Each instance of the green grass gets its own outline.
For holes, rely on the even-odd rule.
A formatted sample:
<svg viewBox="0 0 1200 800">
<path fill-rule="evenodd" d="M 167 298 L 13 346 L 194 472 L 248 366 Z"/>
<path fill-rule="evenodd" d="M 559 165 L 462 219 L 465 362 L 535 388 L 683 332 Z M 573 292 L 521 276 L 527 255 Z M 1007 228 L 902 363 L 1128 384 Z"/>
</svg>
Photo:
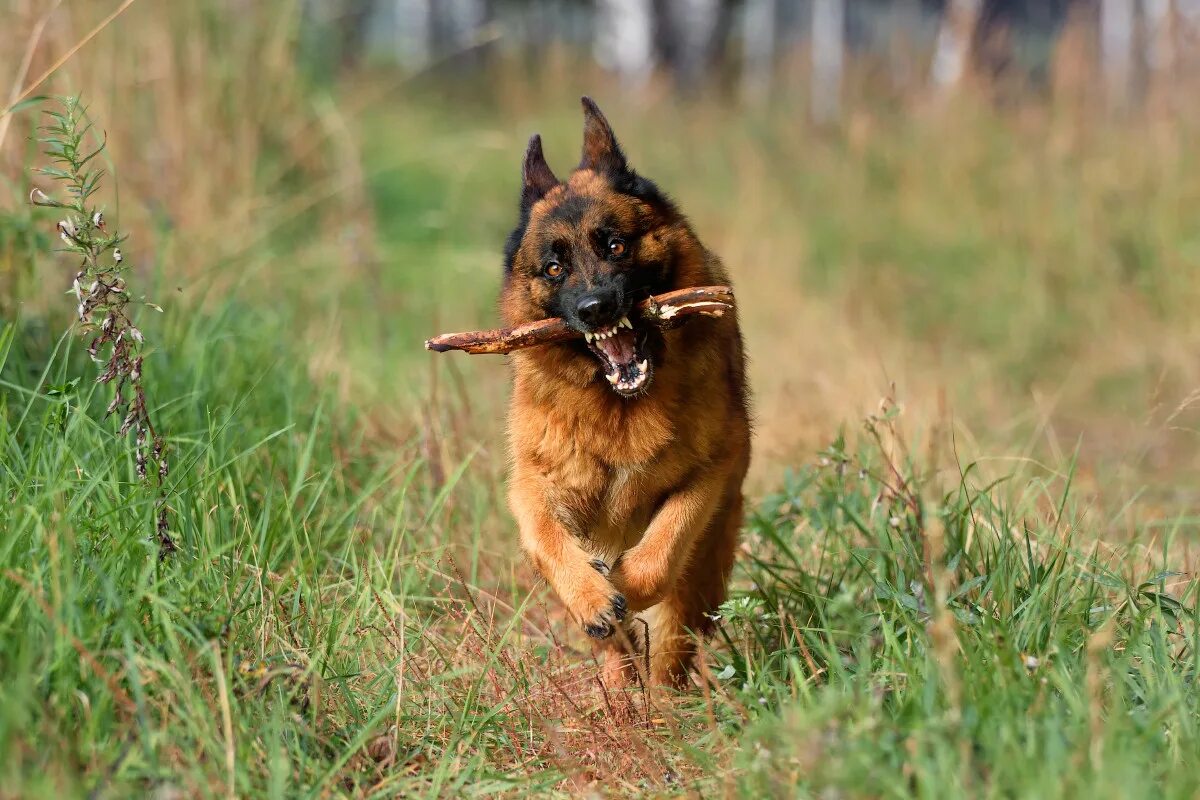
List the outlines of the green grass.
<svg viewBox="0 0 1200 800">
<path fill-rule="evenodd" d="M 877 452 L 850 456 L 835 447 L 826 468 L 800 472 L 751 524 L 756 545 L 746 571 L 757 585 L 745 645 L 734 652 L 740 696 L 749 708 L 756 693 L 771 709 L 744 733 L 739 784 L 750 795 L 849 793 L 855 796 L 1188 797 L 1200 790 L 1199 778 L 1185 766 L 1197 744 L 1196 651 L 1196 591 L 1190 577 L 1170 570 L 1164 551 L 1135 556 L 1139 547 L 1099 557 L 1090 542 L 1095 525 L 1069 495 L 1071 475 L 984 486 L 968 469 L 951 471 L 948 490 L 926 496 L 919 515 L 906 499 L 932 487 L 884 465 Z M 1161 542 L 1167 552 L 1174 537 L 1193 529 L 1180 523 Z M 908 488 L 887 499 L 901 475 Z"/>
<path fill-rule="evenodd" d="M 1171 406 L 1196 371 L 1166 340 L 1190 335 L 1196 237 L 1183 212 L 1200 185 L 1187 149 L 1146 150 L 1136 131 L 1062 147 L 1042 128 L 968 109 L 908 120 L 880 116 L 868 135 L 800 133 L 787 109 L 731 121 L 708 104 L 611 111 L 635 164 L 673 190 L 737 275 L 760 398 L 830 381 L 846 364 L 840 349 L 803 364 L 776 342 L 771 298 L 784 295 L 868 336 L 861 362 L 902 350 L 943 355 L 934 377 L 962 418 L 984 426 L 979 447 L 933 431 L 906 445 L 895 409 L 869 419 L 866 433 L 838 435 L 867 397 L 846 398 L 818 427 L 822 453 L 758 458 L 771 490 L 754 494 L 732 598 L 704 660 L 713 687 L 678 696 L 598 688 L 588 644 L 521 560 L 503 500 L 502 362 L 429 356 L 418 345 L 432 331 L 490 323 L 524 136 L 541 129 L 556 168 L 571 163 L 578 134 L 573 87 L 558 87 L 528 110 L 404 94 L 362 116 L 364 204 L 374 221 L 313 208 L 208 258 L 193 249 L 225 221 L 178 219 L 159 235 L 139 228 L 125 252 L 147 268 L 134 274 L 167 309 L 142 321 L 153 350 L 145 368 L 157 425 L 170 437 L 172 530 L 181 550 L 162 562 L 152 535 L 154 498 L 137 483 L 132 451 L 103 413 L 109 398 L 58 310 L 29 298 L 57 298 L 70 279 L 43 235 L 54 219 L 23 210 L 0 216 L 0 253 L 6 266 L 0 344 L 0 796 L 424 797 L 613 795 L 771 797 L 1190 797 L 1198 793 L 1197 595 L 1190 549 L 1199 528 L 1182 456 L 1162 455 L 1170 476 L 1135 472 L 1144 494 L 1103 483 L 1086 451 L 1095 437 L 1125 438 L 1143 395 Z M 1022 425 L 991 416 L 998 406 L 1027 421 L 1028 389 L 1049 382 L 1081 437 L 1080 458 L 1049 456 L 1035 467 Z M 764 402 L 761 443 L 796 419 Z M 922 430 L 936 403 L 911 402 L 903 422 Z M 290 199 L 269 193 L 232 209 L 272 207 Z M 948 451 L 1015 454 L 1011 462 L 948 455 Z M 1187 449 L 1186 434 L 1172 428 L 1170 447 Z"/>
<path fill-rule="evenodd" d="M 500 542 L 481 535 L 496 510 L 470 490 L 471 463 L 455 464 L 440 488 L 408 444 L 382 450 L 356 436 L 352 409 L 336 408 L 281 347 L 285 321 L 260 309 L 230 304 L 220 313 L 166 322 L 153 378 L 174 452 L 172 508 L 181 552 L 160 563 L 151 536 L 151 500 L 142 496 L 96 388 L 50 394 L 89 368 L 67 340 L 34 333 L 27 323 L 7 324 L 0 342 L 3 387 L 0 546 L 0 739 L 6 790 L 18 796 L 123 796 L 174 787 L 189 796 L 463 795 L 564 793 L 594 781 L 620 792 L 883 796 L 1192 796 L 1200 787 L 1192 762 L 1200 737 L 1195 688 L 1196 593 L 1171 554 L 1195 523 L 1182 519 L 1147 553 L 1135 541 L 1101 557 L 1090 542 L 1104 524 L 1076 506 L 1066 476 L 1023 475 L 989 485 L 970 468 L 926 475 L 926 465 L 884 459 L 896 446 L 833 447 L 817 465 L 794 472 L 748 521 L 748 550 L 708 664 L 718 689 L 679 698 L 602 697 L 588 679 L 580 639 L 528 597 L 525 578 L 510 572 L 511 532 Z M 891 420 L 872 422 L 886 436 Z"/>
</svg>

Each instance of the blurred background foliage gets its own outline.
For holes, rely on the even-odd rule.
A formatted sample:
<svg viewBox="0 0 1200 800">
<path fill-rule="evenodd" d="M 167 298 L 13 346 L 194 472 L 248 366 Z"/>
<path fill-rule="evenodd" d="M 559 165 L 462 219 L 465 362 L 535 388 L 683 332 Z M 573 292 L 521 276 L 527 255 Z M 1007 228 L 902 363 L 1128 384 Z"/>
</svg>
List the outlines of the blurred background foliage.
<svg viewBox="0 0 1200 800">
<path fill-rule="evenodd" d="M 403 322 L 359 329 L 313 321 L 312 327 L 350 349 L 324 366 L 381 353 L 371 336 L 410 342 L 434 325 L 474 325 L 489 319 L 499 243 L 512 220 L 515 164 L 525 135 L 541 129 L 561 170 L 577 144 L 575 97 L 586 90 L 603 101 L 638 164 L 675 192 L 740 280 L 758 360 L 764 450 L 795 454 L 820 444 L 828 423 L 898 377 L 910 397 L 945 391 L 972 428 L 1053 426 L 1065 443 L 1098 418 L 1097 461 L 1196 467 L 1161 432 L 1195 383 L 1198 230 L 1189 212 L 1200 191 L 1193 148 L 1200 53 L 1200 6 L 1192 0 L 969 0 L 884 2 L 827 0 L 446 0 L 354 0 L 250 2 L 207 0 L 158 8 L 135 2 L 35 91 L 82 91 L 104 125 L 121 179 L 123 223 L 149 236 L 143 268 L 192 298 L 227 297 L 232 289 L 303 295 L 326 314 L 384 296 Z M 9 0 L 0 63 L 15 95 L 84 38 L 116 4 Z M 20 283 L 39 240 L 23 201 L 34 113 L 5 117 L 0 167 L 6 187 L 0 249 L 4 308 L 30 301 L 43 283 Z M 388 394 L 394 370 L 366 363 L 340 378 Z M 304 243 L 288 252 L 288 270 L 265 263 L 266 243 Z M 397 346 L 387 358 L 426 379 L 419 354 Z"/>
<path fill-rule="evenodd" d="M 792 558 L 799 590 L 769 584 L 773 565 L 759 560 L 738 575 L 744 595 L 796 604 L 813 627 L 799 645 L 775 628 L 734 653 L 729 674 L 783 661 L 793 677 L 805 645 L 836 673 L 847 654 L 810 638 L 821 625 L 892 625 L 857 612 L 881 591 L 909 611 L 924 602 L 884 562 L 920 558 L 899 545 L 878 481 L 838 470 L 831 490 L 804 464 L 892 396 L 904 406 L 899 424 L 917 442 L 950 442 L 959 463 L 978 462 L 979 481 L 1016 471 L 1044 476 L 1008 513 L 999 499 L 981 522 L 965 487 L 960 512 L 1003 542 L 967 537 L 961 579 L 1003 561 L 996 584 L 1057 621 L 1059 593 L 1088 620 L 1095 604 L 1061 553 L 1026 575 L 1006 531 L 1019 517 L 1056 547 L 1062 529 L 1101 541 L 1113 573 L 1154 571 L 1156 553 L 1190 575 L 1196 527 L 1200 377 L 1200 151 L 1200 4 L 1193 0 L 196 0 L 0 0 L 0 104 L 48 94 L 81 93 L 108 143 L 103 205 L 132 237 L 125 251 L 138 285 L 167 312 L 146 321 L 148 378 L 180 465 L 178 517 L 187 578 L 174 584 L 146 565 L 139 507 L 125 504 L 128 464 L 104 472 L 105 430 L 78 416 L 64 439 L 33 423 L 106 404 L 92 389 L 61 389 L 90 368 L 84 354 L 64 344 L 72 266 L 55 253 L 54 216 L 27 203 L 37 156 L 38 103 L 0 118 L 0 326 L 0 386 L 7 550 L 0 549 L 12 611 L 0 628 L 5 689 L 0 739 L 9 769 L 47 791 L 122 774 L 135 787 L 180 785 L 193 794 L 289 794 L 290 786 L 357 786 L 363 744 L 402 711 L 426 726 L 402 762 L 436 774 L 430 795 L 455 795 L 459 772 L 499 789 L 505 769 L 561 788 L 563 743 L 523 715 L 513 731 L 495 721 L 512 685 L 534 706 L 554 696 L 533 663 L 563 677 L 558 612 L 524 607 L 534 580 L 518 564 L 503 499 L 503 360 L 428 357 L 420 342 L 432 332 L 494 325 L 502 241 L 515 220 L 520 158 L 527 137 L 537 130 L 559 175 L 578 159 L 580 93 L 598 99 L 635 166 L 671 192 L 733 273 L 752 362 L 757 432 L 750 494 L 765 501 L 752 529 Z M 937 675 L 936 665 L 895 640 L 869 640 L 853 703 L 828 696 L 757 732 L 776 758 L 747 755 L 750 791 L 794 784 L 795 730 L 836 742 L 829 786 L 877 759 L 875 722 L 903 681 L 878 692 L 869 673 Z M 209 647 L 214 639 L 253 676 L 262 658 L 333 686 L 299 728 L 284 703 L 234 697 L 236 736 L 223 729 Z M 928 744 L 930 780 L 956 770 L 954 729 L 930 745 L 914 733 L 943 701 L 913 680 L 913 696 L 928 702 L 888 735 L 890 772 L 860 791 L 881 794 L 912 774 L 906 755 Z M 1080 737 L 1093 685 L 1080 682 L 1093 657 L 1087 626 L 1066 631 L 1058 716 Z M 841 586 L 807 531 L 884 557 Z M 1194 729 L 1184 654 L 1152 707 Z M 103 675 L 79 667 L 84 646 L 131 688 L 144 674 L 149 700 L 110 697 Z M 769 671 L 762 687 L 717 709 L 723 724 L 763 696 L 810 691 Z M 670 746 L 626 774 L 656 787 L 683 768 Z M 1017 733 L 973 721 L 996 764 L 1015 764 Z M 711 773 L 741 741 L 724 733 L 687 756 Z M 473 667 L 499 663 L 507 648 L 526 648 L 481 701 Z M 995 640 L 970 639 L 971 674 L 990 674 Z M 390 683 L 398 660 L 446 682 Z M 846 524 L 845 506 L 870 517 L 866 545 Z M 1144 738 L 1139 758 L 1161 765 L 1158 739 Z M 1157 663 L 1133 648 L 1112 669 Z M 471 616 L 478 597 L 505 633 Z M 1021 681 L 1027 669 L 1013 657 L 1002 680 Z M 47 767 L 47 740 L 71 755 Z M 979 688 L 980 705 L 1014 695 Z M 1073 771 L 1072 751 L 1046 769 Z M 1120 606 L 1137 630 L 1142 606 Z M 692 707 L 683 734 L 708 717 Z M 823 591 L 833 610 L 803 605 Z M 1076 512 L 1062 523 L 1067 486 Z M 988 605 L 975 583 L 963 597 Z M 96 710 L 79 711 L 76 685 Z M 1030 777 L 1009 768 L 1010 788 Z"/>
</svg>

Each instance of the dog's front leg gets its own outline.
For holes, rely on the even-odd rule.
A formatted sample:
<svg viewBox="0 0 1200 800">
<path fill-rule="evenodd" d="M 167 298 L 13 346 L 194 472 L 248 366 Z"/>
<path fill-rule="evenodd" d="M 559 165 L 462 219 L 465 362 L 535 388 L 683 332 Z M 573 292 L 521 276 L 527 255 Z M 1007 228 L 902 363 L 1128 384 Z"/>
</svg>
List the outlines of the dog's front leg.
<svg viewBox="0 0 1200 800">
<path fill-rule="evenodd" d="M 609 579 L 624 595 L 632 611 L 640 611 L 661 602 L 673 586 L 687 564 L 698 538 L 711 520 L 719 502 L 722 488 L 727 480 L 727 470 L 715 466 L 701 470 L 668 496 L 655 513 L 642 539 L 618 558 Z"/>
<path fill-rule="evenodd" d="M 607 579 L 609 570 L 603 561 L 595 558 L 582 547 L 578 539 L 547 511 L 545 494 L 532 487 L 515 486 L 510 494 L 510 504 L 518 523 L 521 545 L 534 565 L 558 595 L 569 611 L 582 626 L 588 635 L 601 640 L 614 634 L 616 624 L 626 616 L 626 600 Z"/>
</svg>

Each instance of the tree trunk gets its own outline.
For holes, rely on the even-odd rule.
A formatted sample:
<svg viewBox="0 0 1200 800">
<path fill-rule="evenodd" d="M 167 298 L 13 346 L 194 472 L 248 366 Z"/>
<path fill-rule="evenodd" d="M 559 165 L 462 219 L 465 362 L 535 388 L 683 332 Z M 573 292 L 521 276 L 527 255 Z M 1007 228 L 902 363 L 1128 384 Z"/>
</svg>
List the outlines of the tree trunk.
<svg viewBox="0 0 1200 800">
<path fill-rule="evenodd" d="M 713 61 L 723 32 L 722 23 L 727 17 L 727 3 L 723 0 L 659 0 L 654 3 L 657 12 L 656 38 L 663 61 L 669 64 L 680 87 L 686 91 L 692 91 L 700 85 Z"/>
<path fill-rule="evenodd" d="M 1144 61 L 1147 72 L 1147 88 L 1148 104 L 1153 110 L 1161 112 L 1170 110 L 1173 85 L 1176 77 L 1175 12 L 1172 0 L 1143 0 L 1144 40 Z"/>
<path fill-rule="evenodd" d="M 753 103 L 763 103 L 769 97 L 774 66 L 775 33 L 777 0 L 747 0 L 743 18 L 742 35 L 742 92 L 745 99 Z"/>
<path fill-rule="evenodd" d="M 1143 8 L 1146 46 L 1145 53 L 1146 66 L 1153 73 L 1167 73 L 1171 70 L 1174 60 L 1174 18 L 1175 14 L 1172 0 L 1143 0 Z"/>
<path fill-rule="evenodd" d="M 967 75 L 969 70 L 972 43 L 982 7 L 982 0 L 948 0 L 937 36 L 931 74 L 934 86 L 944 93 L 958 87 Z"/>
<path fill-rule="evenodd" d="M 1100 55 L 1108 102 L 1111 107 L 1118 110 L 1127 108 L 1130 97 L 1132 72 L 1135 13 L 1134 0 L 1101 0 L 1100 11 Z"/>
<path fill-rule="evenodd" d="M 890 81 L 893 89 L 902 92 L 912 89 L 921 82 L 918 63 L 923 61 L 923 50 L 918 43 L 922 20 L 922 12 L 920 0 L 896 0 L 891 9 L 890 25 L 891 33 L 888 45 L 888 54 Z"/>
<path fill-rule="evenodd" d="M 391 38 L 393 51 L 397 60 L 401 65 L 411 69 L 418 69 L 430 63 L 433 56 L 432 41 L 433 0 L 392 0 Z"/>
<path fill-rule="evenodd" d="M 654 22 L 650 3 L 646 0 L 598 0 L 596 32 L 594 50 L 597 61 L 603 66 L 616 72 L 630 85 L 640 85 L 648 78 L 654 65 L 653 39 L 654 35 Z"/>
<path fill-rule="evenodd" d="M 1178 76 L 1186 76 L 1186 80 L 1194 80 L 1200 69 L 1200 0 L 1174 0 L 1175 19 L 1174 29 L 1175 37 L 1175 58 Z"/>
<path fill-rule="evenodd" d="M 368 23 L 374 12 L 374 0 L 343 0 L 337 7 L 336 27 L 338 44 L 338 58 L 343 68 L 352 68 L 360 63 L 366 49 L 367 34 L 369 29 Z"/>
<path fill-rule="evenodd" d="M 476 45 L 482 29 L 491 19 L 491 9 L 489 0 L 430 0 L 431 13 L 430 20 L 432 58 L 448 58 L 453 68 L 464 70 L 483 67 L 487 54 Z"/>
<path fill-rule="evenodd" d="M 811 79 L 811 113 L 814 122 L 827 123 L 836 120 L 840 113 L 840 106 L 844 53 L 845 23 L 845 9 L 844 0 L 813 0 L 813 7 L 811 43 L 812 62 Z"/>
</svg>

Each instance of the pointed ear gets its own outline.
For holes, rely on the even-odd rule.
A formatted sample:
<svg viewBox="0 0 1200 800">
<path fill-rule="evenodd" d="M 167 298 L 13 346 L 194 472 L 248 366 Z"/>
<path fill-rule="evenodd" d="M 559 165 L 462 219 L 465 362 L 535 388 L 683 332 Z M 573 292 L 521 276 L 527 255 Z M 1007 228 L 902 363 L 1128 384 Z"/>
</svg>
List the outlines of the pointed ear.
<svg viewBox="0 0 1200 800">
<path fill-rule="evenodd" d="M 535 134 L 530 138 L 524 160 L 522 175 L 522 208 L 527 211 L 535 203 L 543 197 L 553 188 L 560 183 L 545 160 L 541 143 L 540 135 Z"/>
<path fill-rule="evenodd" d="M 584 114 L 584 127 L 582 156 L 579 169 L 589 169 L 609 174 L 625 172 L 628 168 L 627 163 L 608 122 L 592 98 L 585 96 L 581 98 Z"/>
</svg>

